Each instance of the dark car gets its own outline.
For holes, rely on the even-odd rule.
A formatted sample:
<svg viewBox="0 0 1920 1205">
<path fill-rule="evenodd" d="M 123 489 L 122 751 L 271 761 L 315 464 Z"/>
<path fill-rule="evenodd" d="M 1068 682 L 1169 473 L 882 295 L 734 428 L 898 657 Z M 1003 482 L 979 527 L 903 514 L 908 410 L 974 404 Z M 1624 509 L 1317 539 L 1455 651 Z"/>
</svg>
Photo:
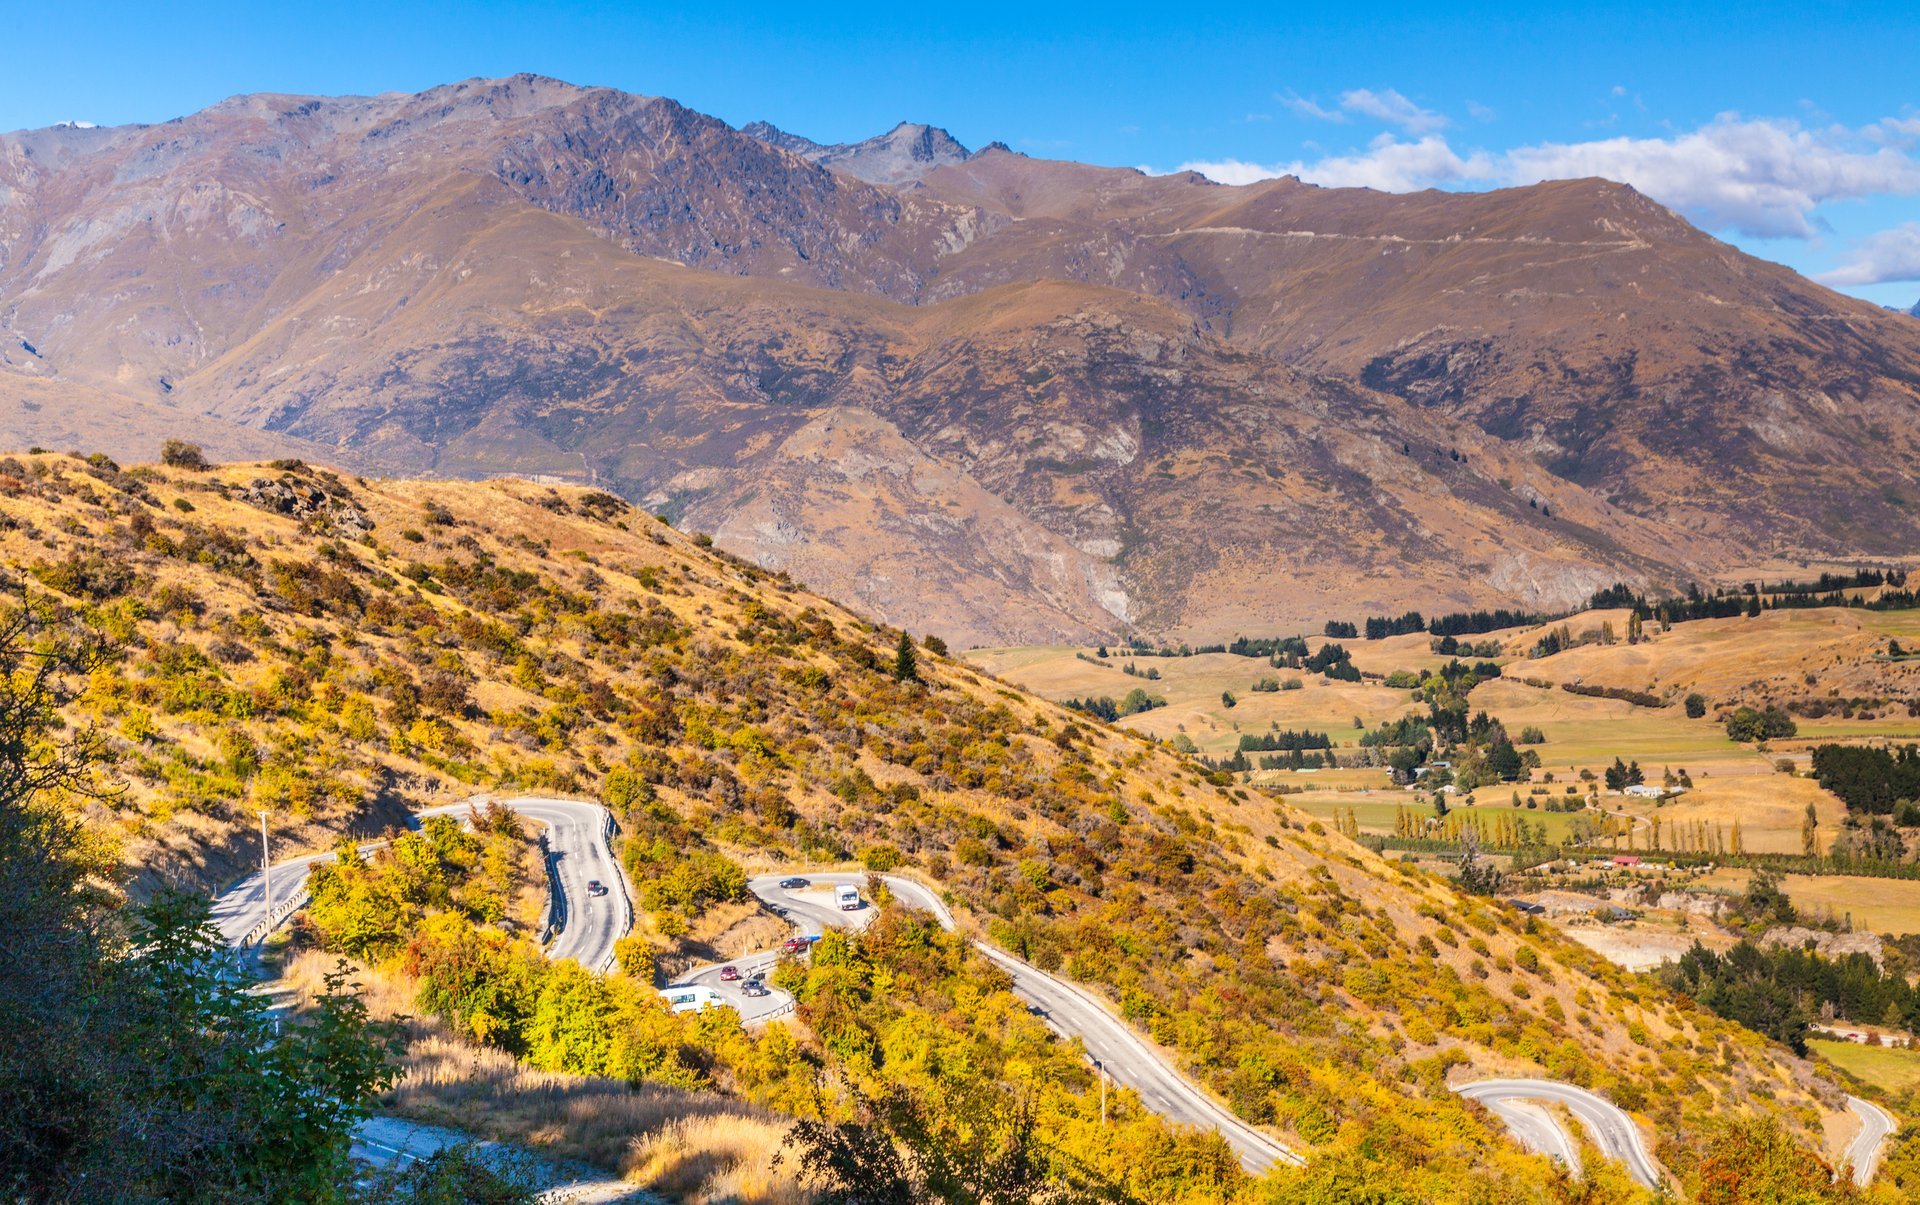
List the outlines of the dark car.
<svg viewBox="0 0 1920 1205">
<path fill-rule="evenodd" d="M 608 894 L 608 890 L 601 881 L 597 880 L 589 880 L 587 887 L 588 895 L 594 897 L 600 897 Z"/>
<path fill-rule="evenodd" d="M 811 885 L 808 879 L 796 876 L 780 880 L 779 887 L 784 890 L 804 889 Z"/>
<path fill-rule="evenodd" d="M 743 995 L 753 998 L 765 997 L 771 994 L 770 989 L 758 980 L 749 980 L 742 984 L 741 990 Z"/>
<path fill-rule="evenodd" d="M 740 980 L 741 976 L 737 968 L 730 964 L 725 966 L 721 967 L 719 975 L 720 979 L 725 982 L 734 982 Z"/>
</svg>

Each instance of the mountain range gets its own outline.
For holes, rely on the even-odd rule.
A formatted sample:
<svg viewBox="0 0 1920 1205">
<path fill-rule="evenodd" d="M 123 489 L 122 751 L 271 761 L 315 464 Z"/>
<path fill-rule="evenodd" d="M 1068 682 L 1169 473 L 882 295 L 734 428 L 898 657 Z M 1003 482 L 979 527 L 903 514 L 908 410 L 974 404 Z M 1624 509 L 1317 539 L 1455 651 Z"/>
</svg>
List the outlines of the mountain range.
<svg viewBox="0 0 1920 1205">
<path fill-rule="evenodd" d="M 738 129 L 669 100 L 519 75 L 375 97 L 242 96 L 159 126 L 62 127 L 0 135 L 0 440 L 149 456 L 161 436 L 194 438 L 216 456 L 305 456 L 373 474 L 551 477 L 609 488 L 870 613 L 965 644 L 1082 640 L 1131 630 L 1213 636 L 1400 609 L 1565 605 L 1612 581 L 1669 586 L 1783 556 L 1829 559 L 1902 555 L 1920 534 L 1920 326 L 1726 246 L 1625 185 L 1579 179 L 1473 195 L 1324 189 L 1286 178 L 1246 186 L 1027 157 L 998 144 L 970 152 L 941 129 L 907 123 L 866 142 L 826 146 L 761 123 Z"/>
</svg>

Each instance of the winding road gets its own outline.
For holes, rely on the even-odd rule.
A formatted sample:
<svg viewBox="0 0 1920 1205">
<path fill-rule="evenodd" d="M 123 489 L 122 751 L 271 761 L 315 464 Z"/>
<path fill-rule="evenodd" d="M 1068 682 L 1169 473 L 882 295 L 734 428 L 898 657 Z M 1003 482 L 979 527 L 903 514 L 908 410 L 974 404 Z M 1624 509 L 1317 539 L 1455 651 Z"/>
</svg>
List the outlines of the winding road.
<svg viewBox="0 0 1920 1205">
<path fill-rule="evenodd" d="M 1129 1026 L 1087 992 L 986 943 L 975 940 L 974 947 L 1012 977 L 1014 993 L 1063 1038 L 1079 1038 L 1092 1061 L 1116 1082 L 1133 1090 L 1150 1110 L 1172 1121 L 1214 1130 L 1226 1139 L 1247 1171 L 1258 1174 L 1279 1163 L 1302 1166 L 1301 1155 L 1243 1122 L 1184 1077 Z M 832 900 L 832 889 L 842 883 L 865 887 L 866 873 L 799 874 L 810 881 L 808 889 L 788 890 L 778 886 L 785 875 L 760 876 L 749 881 L 748 887 L 762 902 L 794 924 L 801 935 L 818 936 L 828 928 L 863 928 L 878 912 L 867 902 L 857 911 L 842 912 Z M 679 980 L 713 988 L 730 1004 L 740 1009 L 743 1021 L 762 1020 L 791 1010 L 792 998 L 775 987 L 767 997 L 746 997 L 735 984 L 720 981 L 718 966 L 697 970 Z M 914 881 L 894 876 L 881 876 L 899 903 L 932 913 L 945 930 L 955 929 L 954 917 L 934 892 Z M 733 961 L 743 975 L 776 964 L 781 951 L 771 949 Z"/>
<path fill-rule="evenodd" d="M 1846 1151 L 1846 1159 L 1852 1166 L 1855 1183 L 1862 1187 L 1868 1186 L 1876 1171 L 1885 1141 L 1897 1130 L 1897 1122 L 1893 1116 L 1877 1105 L 1857 1097 L 1850 1096 L 1846 1099 L 1849 1107 L 1862 1121 L 1862 1130 Z"/>
<path fill-rule="evenodd" d="M 610 844 L 612 815 L 598 804 L 549 798 L 525 797 L 499 801 L 507 808 L 545 827 L 550 869 L 550 915 L 558 933 L 546 951 L 554 959 L 574 958 L 593 971 L 607 971 L 615 961 L 615 943 L 630 930 L 633 920 L 632 906 Z M 271 866 L 272 900 L 268 900 L 262 874 L 258 870 L 238 881 L 214 899 L 212 917 L 221 934 L 236 948 L 255 945 L 305 902 L 311 868 L 336 856 L 327 852 L 288 859 Z M 429 809 L 416 814 L 416 820 L 437 816 L 465 816 L 476 804 L 468 802 Z M 607 888 L 604 896 L 590 896 L 588 882 L 596 879 Z"/>
<path fill-rule="evenodd" d="M 1482 1103 L 1502 1119 L 1525 1147 L 1561 1161 L 1576 1171 L 1580 1166 L 1576 1143 L 1559 1121 L 1539 1104 L 1545 1103 L 1562 1105 L 1582 1122 L 1593 1143 L 1606 1155 L 1625 1164 L 1632 1178 L 1645 1187 L 1658 1188 L 1662 1177 L 1646 1148 L 1640 1131 L 1629 1115 L 1597 1094 L 1569 1084 L 1540 1079 L 1496 1079 L 1454 1086 L 1457 1093 Z"/>
<path fill-rule="evenodd" d="M 1278 1164 L 1304 1165 L 1302 1155 L 1242 1121 L 1192 1083 L 1095 996 L 977 939 L 975 949 L 1010 975 L 1014 992 L 1063 1037 L 1079 1039 L 1093 1062 L 1116 1082 L 1133 1090 L 1148 1108 L 1169 1120 L 1215 1130 L 1232 1146 L 1243 1166 L 1256 1175 Z M 552 918 L 559 932 L 546 951 L 551 959 L 573 958 L 597 972 L 613 968 L 616 942 L 633 926 L 633 908 L 610 844 L 611 814 L 595 803 L 525 796 L 501 803 L 547 829 Z M 1526 1147 L 1579 1169 L 1578 1144 L 1546 1105 L 1558 1104 L 1580 1119 L 1600 1151 L 1625 1164 L 1635 1181 L 1653 1189 L 1662 1179 L 1637 1126 L 1625 1112 L 1593 1093 L 1569 1084 L 1537 1079 L 1500 1079 L 1458 1085 L 1454 1091 L 1487 1105 Z M 259 871 L 246 876 L 215 898 L 212 919 L 230 944 L 240 949 L 256 944 L 304 902 L 310 868 L 335 856 L 329 852 L 288 859 L 272 867 L 273 898 L 269 900 Z M 866 873 L 809 873 L 809 888 L 789 891 L 778 886 L 787 875 L 758 876 L 747 883 L 751 892 L 805 936 L 817 937 L 829 929 L 861 929 L 878 914 L 870 902 L 852 913 L 839 910 L 831 894 L 837 884 L 867 885 Z M 771 985 L 766 996 L 748 996 L 715 965 L 694 969 L 677 981 L 711 988 L 750 1025 L 792 1013 L 793 997 Z M 1897 1122 L 1877 1105 L 1851 1096 L 1847 1098 L 1863 1127 L 1846 1153 L 1858 1184 L 1868 1184 Z M 882 876 L 900 903 L 932 913 L 945 930 L 955 929 L 954 918 L 935 892 L 910 879 Z M 771 969 L 783 954 L 775 948 L 732 961 L 742 977 Z M 463 815 L 474 805 L 465 803 L 426 810 L 417 816 Z M 586 886 L 593 879 L 605 885 L 607 894 L 593 897 Z"/>
<path fill-rule="evenodd" d="M 1595 1145 L 1606 1155 L 1625 1164 L 1633 1178 L 1647 1188 L 1657 1188 L 1661 1181 L 1660 1172 L 1645 1148 L 1640 1130 L 1628 1114 L 1598 1095 L 1571 1085 L 1542 1079 L 1505 1079 L 1480 1081 L 1455 1086 L 1453 1091 L 1482 1103 L 1499 1116 L 1524 1147 L 1557 1160 L 1577 1172 L 1580 1167 L 1577 1144 L 1560 1119 L 1541 1105 L 1558 1104 L 1580 1119 Z M 1897 1130 L 1897 1120 L 1878 1105 L 1850 1095 L 1846 1103 L 1862 1123 L 1861 1132 L 1848 1147 L 1845 1158 L 1851 1166 L 1856 1184 L 1865 1188 L 1875 1174 L 1885 1141 Z"/>
</svg>

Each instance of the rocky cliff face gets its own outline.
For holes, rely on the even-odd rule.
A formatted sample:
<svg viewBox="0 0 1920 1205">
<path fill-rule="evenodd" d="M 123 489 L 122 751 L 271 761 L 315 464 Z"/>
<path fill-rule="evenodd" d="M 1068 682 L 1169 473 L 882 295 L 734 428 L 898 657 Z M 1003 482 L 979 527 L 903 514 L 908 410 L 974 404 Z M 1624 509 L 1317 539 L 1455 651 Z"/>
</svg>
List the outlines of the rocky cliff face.
<svg viewBox="0 0 1920 1205">
<path fill-rule="evenodd" d="M 966 149 L 936 128 L 905 125 L 867 142 L 827 147 L 760 125 L 741 132 L 670 101 L 517 76 L 373 98 L 241 97 L 163 126 L 33 131 L 0 136 L 0 432 L 18 441 L 150 454 L 161 434 L 193 435 L 233 454 L 298 455 L 405 473 L 550 475 L 612 487 L 889 619 L 970 643 L 1094 638 L 1136 624 L 1197 634 L 1276 630 L 1377 609 L 1568 603 L 1617 578 L 1643 583 L 1701 577 L 1767 551 L 1843 557 L 1909 552 L 1920 538 L 1920 327 L 1726 248 L 1630 190 L 1589 180 L 1475 196 L 1323 190 L 1284 180 L 1243 188 Z"/>
</svg>

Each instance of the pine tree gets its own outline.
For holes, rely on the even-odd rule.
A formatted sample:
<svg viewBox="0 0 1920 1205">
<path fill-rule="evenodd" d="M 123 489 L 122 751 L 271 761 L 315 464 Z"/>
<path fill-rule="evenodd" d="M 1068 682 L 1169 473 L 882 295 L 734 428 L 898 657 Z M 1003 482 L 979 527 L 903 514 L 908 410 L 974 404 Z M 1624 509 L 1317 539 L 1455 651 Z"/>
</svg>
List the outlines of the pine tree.
<svg viewBox="0 0 1920 1205">
<path fill-rule="evenodd" d="M 894 669 L 894 676 L 897 680 L 905 682 L 918 680 L 919 676 L 916 652 L 910 635 L 903 630 L 898 641 Z"/>
</svg>

